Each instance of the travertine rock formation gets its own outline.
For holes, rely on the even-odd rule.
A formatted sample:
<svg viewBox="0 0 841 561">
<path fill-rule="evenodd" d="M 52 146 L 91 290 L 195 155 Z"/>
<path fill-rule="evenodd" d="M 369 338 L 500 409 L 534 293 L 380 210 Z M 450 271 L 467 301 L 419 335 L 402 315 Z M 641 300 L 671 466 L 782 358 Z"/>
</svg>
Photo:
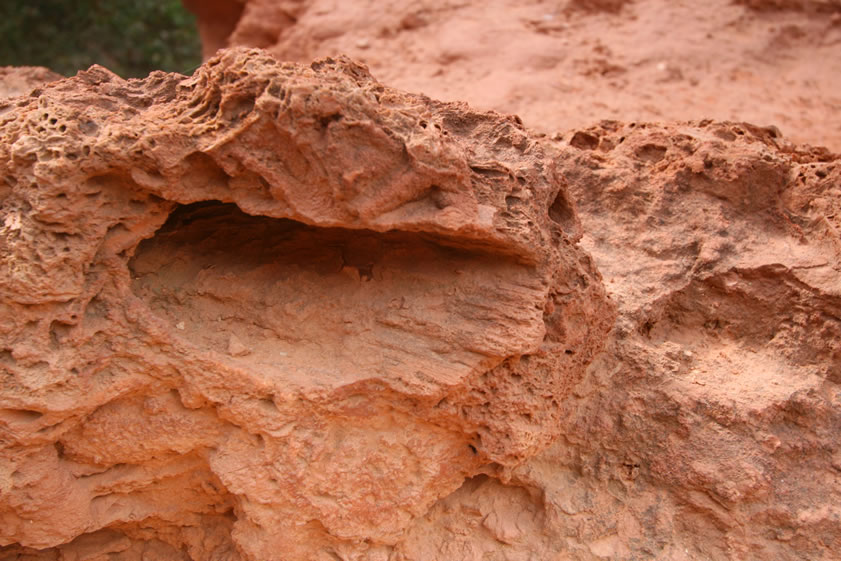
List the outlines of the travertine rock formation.
<svg viewBox="0 0 841 561">
<path fill-rule="evenodd" d="M 154 72 L 148 79 L 124 81 L 99 66 L 0 105 L 0 556 L 4 559 L 422 559 L 450 504 L 475 501 L 489 532 L 513 541 L 546 523 L 528 491 L 507 485 L 515 469 L 547 447 L 558 435 L 567 397 L 605 340 L 615 314 L 589 256 L 575 245 L 582 232 L 551 149 L 530 137 L 516 119 L 394 91 L 371 79 L 365 68 L 345 59 L 316 61 L 311 67 L 283 64 L 258 51 L 232 50 L 210 61 L 191 78 Z M 511 501 L 532 509 L 521 525 L 502 516 Z M 502 493 L 488 502 L 480 494 L 490 487 Z"/>
</svg>

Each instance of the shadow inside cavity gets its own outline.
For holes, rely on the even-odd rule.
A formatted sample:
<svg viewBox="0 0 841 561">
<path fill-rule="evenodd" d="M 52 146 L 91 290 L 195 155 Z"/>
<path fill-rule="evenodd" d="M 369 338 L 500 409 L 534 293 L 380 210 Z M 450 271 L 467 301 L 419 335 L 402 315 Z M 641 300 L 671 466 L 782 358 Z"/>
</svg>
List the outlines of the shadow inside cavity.
<svg viewBox="0 0 841 561">
<path fill-rule="evenodd" d="M 542 290 L 527 267 L 497 256 L 445 244 L 425 234 L 313 227 L 292 220 L 247 215 L 234 204 L 207 201 L 177 207 L 155 236 L 142 242 L 130 263 L 134 292 L 160 317 L 169 321 L 174 334 L 191 342 L 200 351 L 303 383 L 341 381 L 382 376 L 422 384 L 452 383 L 509 355 L 522 353 L 542 338 Z"/>
</svg>

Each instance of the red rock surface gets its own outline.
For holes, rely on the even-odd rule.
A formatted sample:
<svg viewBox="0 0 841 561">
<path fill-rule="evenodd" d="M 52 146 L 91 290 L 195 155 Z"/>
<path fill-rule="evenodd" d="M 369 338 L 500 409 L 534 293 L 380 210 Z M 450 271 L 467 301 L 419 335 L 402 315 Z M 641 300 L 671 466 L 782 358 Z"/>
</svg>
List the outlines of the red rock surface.
<svg viewBox="0 0 841 561">
<path fill-rule="evenodd" d="M 433 504 L 481 478 L 498 478 L 547 447 L 559 433 L 565 398 L 600 348 L 615 316 L 590 257 L 576 246 L 581 231 L 551 149 L 530 137 L 515 119 L 387 89 L 349 60 L 323 60 L 308 67 L 283 64 L 258 51 L 234 50 L 208 62 L 192 77 L 155 73 L 145 80 L 125 81 L 99 67 L 0 105 L 2 187 L 0 377 L 0 538 L 4 558 L 73 559 L 309 559 L 335 557 L 383 558 L 400 549 Z"/>
<path fill-rule="evenodd" d="M 841 147 L 837 118 L 841 5 L 835 0 L 720 0 L 702 4 L 612 0 L 518 3 L 255 1 L 197 4 L 207 53 L 227 44 L 263 46 L 282 57 L 304 61 L 345 51 L 366 62 L 384 83 L 523 116 L 524 121 L 391 91 L 348 60 L 297 67 L 254 53 L 226 54 L 188 79 L 162 75 L 127 83 L 99 68 L 0 107 L 3 131 L 2 325 L 0 439 L 0 559 L 612 560 L 836 560 L 841 549 L 841 264 L 841 162 L 835 153 L 795 142 Z"/>
<path fill-rule="evenodd" d="M 40 67 L 0 67 L 0 98 L 12 97 L 27 94 L 32 90 L 46 83 L 62 79 L 61 75 L 53 72 L 46 68 Z"/>
<path fill-rule="evenodd" d="M 627 122 L 702 119 L 749 121 L 762 126 L 776 125 L 788 138 L 841 151 L 841 127 L 837 124 L 841 105 L 841 5 L 838 0 L 710 0 L 703 2 L 675 2 L 667 0 L 462 1 L 446 0 L 397 1 L 393 0 L 246 0 L 241 19 L 229 37 L 205 47 L 208 52 L 231 44 L 268 48 L 281 59 L 308 62 L 316 58 L 344 53 L 368 65 L 375 77 L 394 87 L 424 93 L 436 99 L 466 101 L 475 107 L 520 115 L 529 129 L 549 134 L 589 126 L 605 118 Z M 202 3 L 207 11 L 212 6 L 243 6 L 241 0 L 215 0 Z"/>
<path fill-rule="evenodd" d="M 581 244 L 591 252 L 620 313 L 606 353 L 599 357 L 576 393 L 563 437 L 548 451 L 518 470 L 525 487 L 541 489 L 567 556 L 585 559 L 834 559 L 840 550 L 841 450 L 837 438 L 841 417 L 841 160 L 827 151 L 794 146 L 768 130 L 741 123 L 702 122 L 666 125 L 607 123 L 576 133 L 574 145 L 564 148 L 558 162 L 577 202 L 585 234 Z"/>
<path fill-rule="evenodd" d="M 667 2 L 661 0 L 538 2 L 268 2 L 249 0 L 227 44 L 263 46 L 284 59 L 301 60 L 343 52 L 367 63 L 378 77 L 401 88 L 521 115 L 527 128 L 551 135 L 560 171 L 568 181 L 582 221 L 582 244 L 592 255 L 620 312 L 607 348 L 575 390 L 558 442 L 500 479 L 479 477 L 437 504 L 409 534 L 397 559 L 787 559 L 836 559 L 841 548 L 838 430 L 841 426 L 841 254 L 841 164 L 831 152 L 791 144 L 802 141 L 839 150 L 841 3 L 834 0 Z"/>
</svg>

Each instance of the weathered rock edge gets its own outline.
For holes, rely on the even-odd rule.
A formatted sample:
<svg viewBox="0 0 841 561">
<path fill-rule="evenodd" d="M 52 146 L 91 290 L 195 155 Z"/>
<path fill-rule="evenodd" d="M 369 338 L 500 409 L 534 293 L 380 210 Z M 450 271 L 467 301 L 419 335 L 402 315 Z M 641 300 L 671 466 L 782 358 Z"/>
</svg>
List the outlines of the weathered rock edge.
<svg viewBox="0 0 841 561">
<path fill-rule="evenodd" d="M 160 73 L 126 82 L 100 66 L 0 104 L 0 295 L 0 543 L 14 549 L 60 547 L 63 555 L 123 553 L 126 558 L 153 550 L 168 558 L 266 558 L 311 559 L 317 551 L 384 551 L 430 506 L 478 473 L 501 479 L 556 438 L 565 396 L 601 346 L 615 316 L 590 258 L 576 246 L 580 227 L 550 150 L 528 136 L 516 119 L 390 90 L 350 60 L 321 60 L 308 67 L 281 63 L 257 50 L 235 49 L 210 60 L 191 77 Z"/>
</svg>

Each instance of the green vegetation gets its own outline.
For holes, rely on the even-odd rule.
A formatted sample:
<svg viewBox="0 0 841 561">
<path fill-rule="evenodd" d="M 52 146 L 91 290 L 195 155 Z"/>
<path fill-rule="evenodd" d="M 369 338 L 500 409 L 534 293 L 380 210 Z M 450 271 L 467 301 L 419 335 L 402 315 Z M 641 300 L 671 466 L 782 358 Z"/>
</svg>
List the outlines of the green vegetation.
<svg viewBox="0 0 841 561">
<path fill-rule="evenodd" d="M 0 5 L 0 66 L 44 66 L 64 75 L 72 75 L 94 63 L 99 64 L 126 78 L 145 76 L 153 69 L 189 73 L 201 63 L 201 48 L 193 16 L 176 0 L 1 0 Z"/>
</svg>

